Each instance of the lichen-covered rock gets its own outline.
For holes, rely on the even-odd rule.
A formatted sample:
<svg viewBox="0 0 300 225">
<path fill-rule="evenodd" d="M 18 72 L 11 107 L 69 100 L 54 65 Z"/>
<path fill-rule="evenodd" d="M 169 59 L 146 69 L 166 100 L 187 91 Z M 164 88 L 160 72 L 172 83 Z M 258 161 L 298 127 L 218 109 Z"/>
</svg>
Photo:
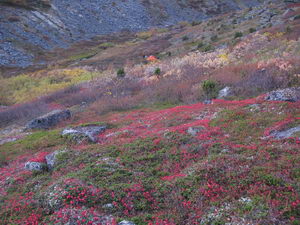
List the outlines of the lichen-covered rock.
<svg viewBox="0 0 300 225">
<path fill-rule="evenodd" d="M 101 224 L 105 225 L 116 224 L 115 222 L 115 218 L 114 218 L 110 215 L 102 215 L 93 209 L 86 208 L 86 207 L 79 208 L 75 208 L 67 207 L 69 208 L 64 208 L 60 210 L 61 211 L 55 213 L 50 217 L 50 221 L 60 225 L 68 225 L 89 224 Z"/>
<path fill-rule="evenodd" d="M 293 88 L 289 88 L 273 91 L 268 93 L 266 97 L 266 100 L 273 101 L 284 101 L 295 102 L 300 100 L 300 87 L 295 87 Z"/>
<path fill-rule="evenodd" d="M 43 171 L 47 170 L 47 165 L 45 163 L 35 162 L 26 162 L 25 167 L 26 170 L 33 171 Z"/>
<path fill-rule="evenodd" d="M 70 118 L 71 118 L 71 114 L 70 110 L 55 110 L 47 114 L 37 118 L 31 121 L 26 125 L 26 129 L 48 129 L 56 125 L 62 121 L 66 120 Z"/>
<path fill-rule="evenodd" d="M 80 143 L 87 141 L 88 142 L 92 142 L 94 143 L 98 141 L 98 137 L 96 136 L 98 135 L 106 130 L 107 126 L 87 125 L 89 126 L 82 126 L 71 128 L 67 128 L 63 130 L 62 135 L 79 144 Z"/>
</svg>

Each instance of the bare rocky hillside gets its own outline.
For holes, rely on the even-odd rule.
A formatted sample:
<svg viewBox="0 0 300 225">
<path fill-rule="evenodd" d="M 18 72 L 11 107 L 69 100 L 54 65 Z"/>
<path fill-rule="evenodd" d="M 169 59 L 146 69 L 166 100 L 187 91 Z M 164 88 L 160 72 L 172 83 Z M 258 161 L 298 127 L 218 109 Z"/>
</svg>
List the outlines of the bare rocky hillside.
<svg viewBox="0 0 300 225">
<path fill-rule="evenodd" d="M 79 40 L 88 39 L 100 34 L 107 34 L 124 30 L 134 31 L 147 29 L 154 26 L 166 26 L 175 24 L 181 21 L 197 21 L 242 8 L 254 6 L 264 1 L 252 0 L 233 1 L 229 0 L 224 1 L 216 0 L 211 1 L 203 0 L 131 0 L 125 1 L 103 0 L 84 1 L 78 0 L 41 0 L 37 1 L 27 0 L 0 0 L 0 66 L 5 67 L 27 67 L 33 64 L 44 64 L 40 57 L 46 52 L 54 48 L 64 48 Z"/>
</svg>

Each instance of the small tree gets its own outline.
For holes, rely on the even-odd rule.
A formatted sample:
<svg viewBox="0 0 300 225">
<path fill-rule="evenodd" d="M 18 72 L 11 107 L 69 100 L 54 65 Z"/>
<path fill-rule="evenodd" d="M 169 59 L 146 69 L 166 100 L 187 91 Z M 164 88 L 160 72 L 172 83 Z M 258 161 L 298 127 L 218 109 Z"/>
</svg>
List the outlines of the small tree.
<svg viewBox="0 0 300 225">
<path fill-rule="evenodd" d="M 211 99 L 215 97 L 216 97 L 217 93 L 217 83 L 215 81 L 209 80 L 205 80 L 202 84 L 202 90 L 203 90 L 205 94 L 207 99 Z"/>
<path fill-rule="evenodd" d="M 125 77 L 126 74 L 124 68 L 121 68 L 117 70 L 117 76 L 118 78 L 122 78 Z"/>
</svg>

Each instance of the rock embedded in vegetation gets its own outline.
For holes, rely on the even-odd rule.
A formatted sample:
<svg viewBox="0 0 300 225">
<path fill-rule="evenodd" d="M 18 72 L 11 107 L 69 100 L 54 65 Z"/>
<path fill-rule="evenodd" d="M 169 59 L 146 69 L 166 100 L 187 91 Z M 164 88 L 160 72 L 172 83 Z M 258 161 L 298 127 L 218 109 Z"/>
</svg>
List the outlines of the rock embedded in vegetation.
<svg viewBox="0 0 300 225">
<path fill-rule="evenodd" d="M 119 223 L 117 224 L 120 225 L 134 225 L 136 224 L 130 221 L 122 220 L 124 221 L 122 221 Z"/>
<path fill-rule="evenodd" d="M 47 165 L 50 170 L 54 169 L 54 167 L 56 163 L 57 159 L 57 155 L 62 152 L 60 151 L 56 151 L 50 154 L 45 157 L 47 164 Z"/>
<path fill-rule="evenodd" d="M 39 172 L 47 170 L 47 165 L 44 163 L 36 162 L 32 162 L 28 161 L 30 162 L 26 162 L 25 167 L 26 170 L 33 171 L 39 171 Z"/>
<path fill-rule="evenodd" d="M 206 100 L 202 102 L 204 103 L 202 104 L 212 104 L 212 100 Z"/>
<path fill-rule="evenodd" d="M 286 131 L 278 131 L 272 132 L 271 136 L 275 138 L 276 139 L 282 139 L 289 138 L 293 137 L 293 135 L 299 132 L 300 132 L 300 124 L 299 126 L 285 130 Z"/>
<path fill-rule="evenodd" d="M 71 118 L 71 114 L 70 110 L 55 110 L 47 114 L 32 120 L 26 125 L 26 129 L 48 129 L 60 123 L 60 122 Z"/>
<path fill-rule="evenodd" d="M 80 126 L 72 128 L 67 128 L 63 130 L 62 135 L 69 138 L 70 140 L 75 142 L 77 143 L 81 143 L 86 141 L 96 143 L 98 140 L 97 134 L 98 135 L 106 130 L 107 126 L 87 125 L 89 126 Z"/>
<path fill-rule="evenodd" d="M 229 96 L 232 94 L 232 89 L 230 87 L 226 86 L 226 87 L 220 90 L 218 96 L 219 99 L 228 97 Z"/>
<path fill-rule="evenodd" d="M 197 136 L 198 133 L 205 129 L 204 127 L 189 127 L 187 131 L 187 133 L 193 136 Z"/>
<path fill-rule="evenodd" d="M 284 101 L 295 102 L 300 100 L 300 87 L 295 87 L 293 88 L 289 88 L 273 91 L 268 93 L 266 97 L 266 100 L 273 101 Z"/>
<path fill-rule="evenodd" d="M 40 171 L 38 172 L 50 170 L 54 169 L 54 167 L 56 163 L 56 156 L 62 151 L 56 151 L 50 154 L 41 156 L 41 161 L 33 161 L 37 159 L 34 159 L 31 161 L 26 162 L 25 167 L 26 170 L 33 171 Z"/>
</svg>

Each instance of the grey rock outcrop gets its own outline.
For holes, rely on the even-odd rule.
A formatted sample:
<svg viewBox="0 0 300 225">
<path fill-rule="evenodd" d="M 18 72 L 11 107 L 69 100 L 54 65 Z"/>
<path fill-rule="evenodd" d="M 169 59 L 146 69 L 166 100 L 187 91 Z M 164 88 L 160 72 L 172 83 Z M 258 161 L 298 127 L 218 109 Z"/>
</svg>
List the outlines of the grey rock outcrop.
<svg viewBox="0 0 300 225">
<path fill-rule="evenodd" d="M 266 97 L 266 100 L 273 101 L 284 101 L 295 102 L 300 100 L 300 87 L 295 87 L 293 88 L 289 88 L 273 91 L 268 93 Z"/>
<path fill-rule="evenodd" d="M 300 132 L 300 126 L 296 126 L 298 127 L 291 128 L 283 131 L 275 131 L 271 133 L 271 136 L 275 138 L 276 139 L 284 139 L 293 137 L 293 135 L 299 132 Z"/>
<path fill-rule="evenodd" d="M 26 125 L 26 129 L 48 129 L 60 123 L 60 122 L 68 119 L 71 118 L 71 112 L 68 110 L 55 110 L 47 114 L 37 118 L 31 121 Z"/>
<path fill-rule="evenodd" d="M 89 126 L 82 126 L 71 128 L 67 128 L 63 130 L 62 135 L 79 144 L 80 143 L 87 141 L 88 142 L 92 142 L 94 143 L 98 141 L 98 137 L 96 136 L 98 135 L 106 130 L 107 126 L 87 125 Z"/>
</svg>

